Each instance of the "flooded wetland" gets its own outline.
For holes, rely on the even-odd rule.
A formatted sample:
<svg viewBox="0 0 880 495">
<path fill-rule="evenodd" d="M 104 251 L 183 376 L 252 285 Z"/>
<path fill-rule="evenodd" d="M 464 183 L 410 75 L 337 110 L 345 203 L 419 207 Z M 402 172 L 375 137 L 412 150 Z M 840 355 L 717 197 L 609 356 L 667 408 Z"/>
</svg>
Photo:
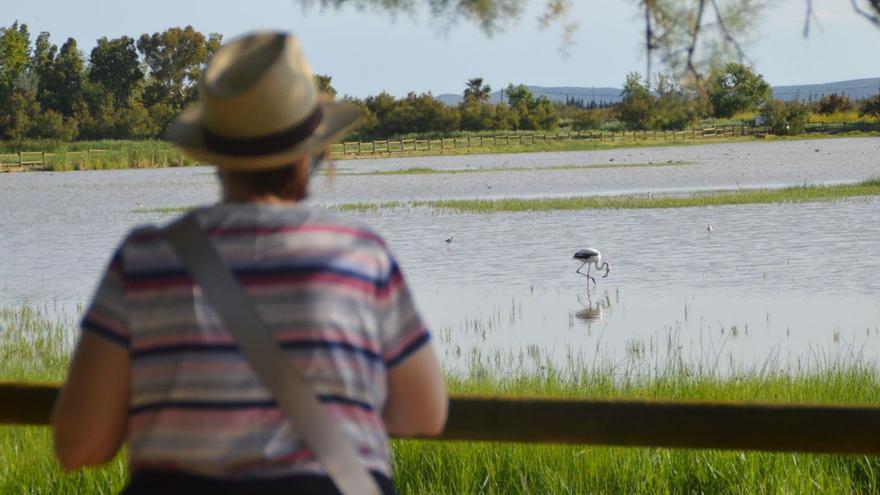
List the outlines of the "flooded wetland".
<svg viewBox="0 0 880 495">
<path fill-rule="evenodd" d="M 600 151 L 382 159 L 339 162 L 335 178 L 315 177 L 310 203 L 334 208 L 344 204 L 401 202 L 399 206 L 348 212 L 384 235 L 398 256 L 451 373 L 467 374 L 475 367 L 516 370 L 556 366 L 602 366 L 621 371 L 658 369 L 673 361 L 721 374 L 744 369 L 800 369 L 832 361 L 875 362 L 880 352 L 880 221 L 880 196 L 864 196 L 813 202 L 640 209 L 581 209 L 558 211 L 469 213 L 409 204 L 412 200 L 530 198 L 631 194 L 662 194 L 859 182 L 880 176 L 878 137 L 808 141 L 756 142 Z M 0 267 L 0 302 L 3 306 L 46 305 L 69 314 L 86 301 L 115 244 L 134 224 L 167 221 L 177 209 L 217 201 L 218 191 L 211 168 L 199 168 L 15 174 L 0 175 L 0 250 L 10 255 Z M 610 275 L 589 288 L 571 255 L 585 246 L 599 249 L 612 266 Z"/>
</svg>

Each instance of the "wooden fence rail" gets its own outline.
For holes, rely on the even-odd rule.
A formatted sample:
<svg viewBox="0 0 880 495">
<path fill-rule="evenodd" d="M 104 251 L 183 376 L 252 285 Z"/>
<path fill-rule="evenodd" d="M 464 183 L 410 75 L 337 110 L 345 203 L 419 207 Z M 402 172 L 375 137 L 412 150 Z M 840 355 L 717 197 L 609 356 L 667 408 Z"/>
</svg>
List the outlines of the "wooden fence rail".
<svg viewBox="0 0 880 495">
<path fill-rule="evenodd" d="M 458 395 L 451 398 L 448 425 L 439 440 L 583 444 L 701 449 L 720 449 L 880 455 L 880 407 L 868 405 L 818 405 L 617 400 L 591 400 L 487 397 Z M 0 424 L 46 425 L 58 388 L 57 384 L 0 383 Z"/>
</svg>

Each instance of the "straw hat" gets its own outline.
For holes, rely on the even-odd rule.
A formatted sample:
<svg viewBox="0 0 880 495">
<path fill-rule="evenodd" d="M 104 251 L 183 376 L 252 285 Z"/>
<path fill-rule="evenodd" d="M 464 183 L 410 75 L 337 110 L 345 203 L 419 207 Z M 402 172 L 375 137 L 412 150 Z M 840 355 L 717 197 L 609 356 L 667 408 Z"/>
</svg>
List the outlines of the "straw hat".
<svg viewBox="0 0 880 495">
<path fill-rule="evenodd" d="M 340 138 L 353 128 L 359 117 L 359 109 L 350 103 L 332 101 L 320 95 L 313 74 L 302 53 L 298 42 L 292 34 L 275 32 L 256 32 L 234 40 L 220 48 L 209 62 L 199 85 L 199 101 L 184 111 L 169 128 L 168 138 L 190 156 L 225 169 L 241 171 L 273 169 L 291 164 L 299 158 L 321 151 L 331 142 Z"/>
</svg>

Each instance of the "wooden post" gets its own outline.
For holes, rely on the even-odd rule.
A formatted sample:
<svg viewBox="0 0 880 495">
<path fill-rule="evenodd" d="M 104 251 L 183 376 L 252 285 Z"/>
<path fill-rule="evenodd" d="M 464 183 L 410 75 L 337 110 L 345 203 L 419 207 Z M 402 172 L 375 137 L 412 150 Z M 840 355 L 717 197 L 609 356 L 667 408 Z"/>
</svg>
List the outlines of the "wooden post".
<svg viewBox="0 0 880 495">
<path fill-rule="evenodd" d="M 21 150 L 19 153 L 18 151 L 19 167 L 22 168 L 23 168 L 23 158 Z"/>
</svg>

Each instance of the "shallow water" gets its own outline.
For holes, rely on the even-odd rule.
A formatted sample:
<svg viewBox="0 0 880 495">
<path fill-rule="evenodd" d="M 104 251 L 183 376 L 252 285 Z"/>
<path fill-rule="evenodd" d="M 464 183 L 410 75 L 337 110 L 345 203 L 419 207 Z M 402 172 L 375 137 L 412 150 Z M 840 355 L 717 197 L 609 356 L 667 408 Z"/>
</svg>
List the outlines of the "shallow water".
<svg viewBox="0 0 880 495">
<path fill-rule="evenodd" d="M 398 256 L 450 368 L 466 369 L 474 359 L 507 360 L 509 367 L 549 360 L 559 364 L 570 354 L 583 362 L 608 361 L 623 365 L 661 363 L 673 356 L 723 370 L 752 365 L 793 366 L 822 359 L 876 359 L 880 350 L 880 257 L 880 197 L 825 203 L 755 205 L 645 210 L 592 210 L 536 213 L 452 214 L 414 207 L 355 214 L 385 236 Z M 311 201 L 318 204 L 458 197 L 536 196 L 715 189 L 856 181 L 879 176 L 880 138 L 730 144 L 585 152 L 412 158 L 341 162 L 340 172 L 363 172 L 420 167 L 443 169 L 533 167 L 539 170 L 430 175 L 340 176 L 331 183 L 318 177 Z M 15 174 L 0 175 L 0 288 L 0 305 L 55 302 L 69 308 L 86 301 L 116 242 L 135 224 L 168 220 L 169 214 L 141 212 L 145 209 L 196 205 L 216 201 L 218 190 L 210 168 Z M 585 277 L 576 274 L 571 254 L 582 247 L 598 247 L 614 268 L 588 295 Z M 645 163 L 645 167 L 543 170 L 547 166 Z M 653 166 L 670 160 L 689 162 L 685 165 Z"/>
</svg>

